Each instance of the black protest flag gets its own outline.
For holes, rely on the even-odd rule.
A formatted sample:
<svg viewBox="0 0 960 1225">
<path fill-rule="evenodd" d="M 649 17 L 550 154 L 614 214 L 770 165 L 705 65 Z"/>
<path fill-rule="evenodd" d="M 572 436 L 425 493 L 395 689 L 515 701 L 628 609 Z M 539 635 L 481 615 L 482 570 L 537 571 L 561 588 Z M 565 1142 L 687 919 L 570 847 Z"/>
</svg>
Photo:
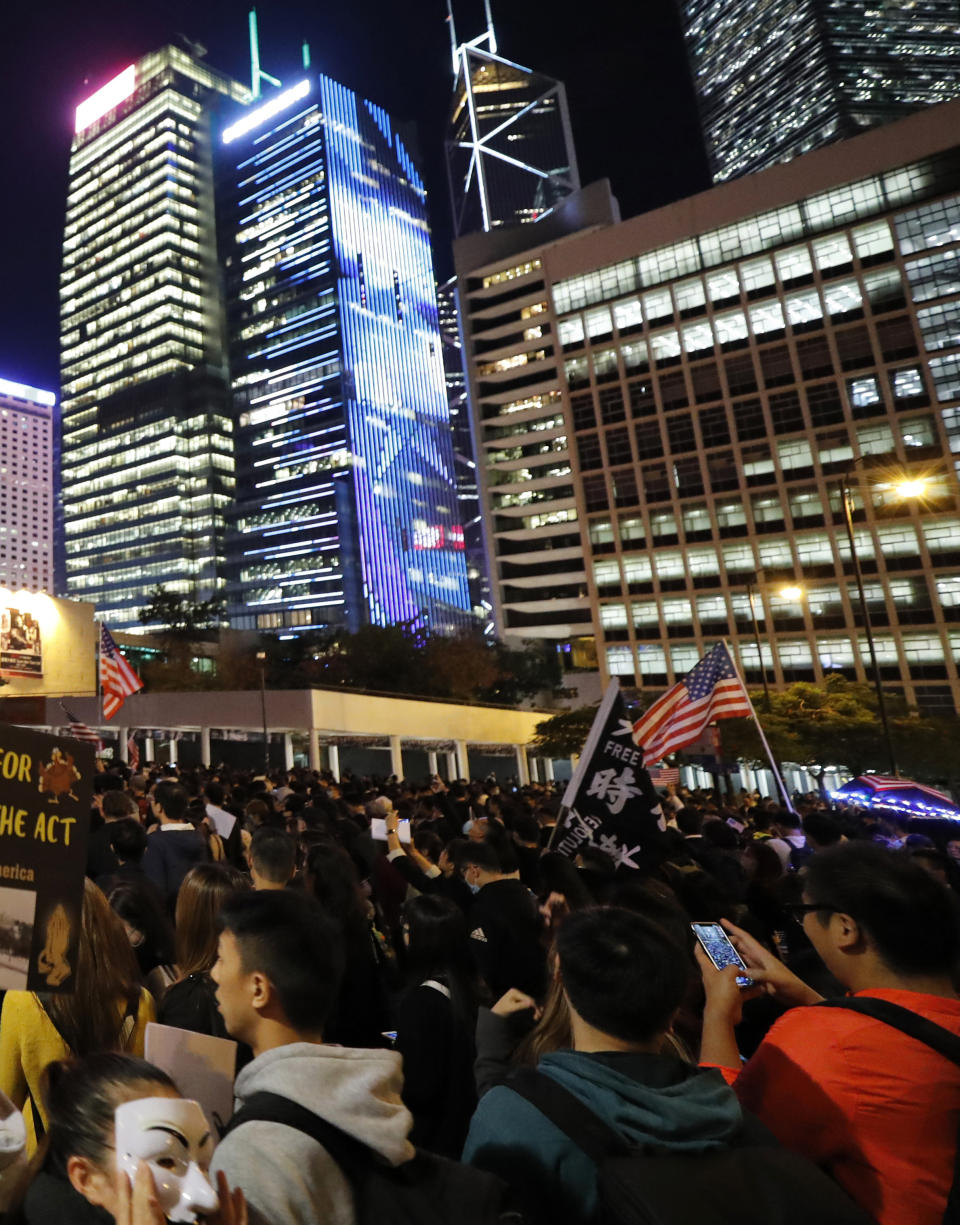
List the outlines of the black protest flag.
<svg viewBox="0 0 960 1225">
<path fill-rule="evenodd" d="M 550 848 L 572 858 L 585 844 L 592 844 L 610 855 L 619 868 L 636 869 L 641 866 L 637 858 L 652 851 L 665 827 L 658 795 L 643 764 L 643 751 L 633 741 L 633 720 L 626 707 L 617 681 L 612 679 L 600 705 L 576 770 L 563 796 L 563 805 Z"/>
</svg>

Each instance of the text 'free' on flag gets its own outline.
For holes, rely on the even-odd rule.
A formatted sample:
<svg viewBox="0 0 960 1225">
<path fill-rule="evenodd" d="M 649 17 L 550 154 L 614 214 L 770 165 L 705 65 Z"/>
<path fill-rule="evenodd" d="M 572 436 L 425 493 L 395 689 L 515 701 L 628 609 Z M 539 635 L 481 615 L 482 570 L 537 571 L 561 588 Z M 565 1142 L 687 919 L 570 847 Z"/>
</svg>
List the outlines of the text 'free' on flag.
<svg viewBox="0 0 960 1225">
<path fill-rule="evenodd" d="M 614 678 L 610 683 L 598 710 L 575 772 L 564 794 L 563 806 L 550 848 L 573 859 L 584 845 L 592 845 L 608 854 L 620 870 L 641 868 L 640 857 L 649 850 L 665 827 L 659 799 L 643 766 L 642 755 L 632 741 L 632 721 L 617 683 Z"/>
<path fill-rule="evenodd" d="M 722 719 L 754 716 L 752 704 L 725 643 L 719 643 L 698 662 L 693 669 L 650 707 L 633 726 L 633 742 L 643 749 L 644 763 L 650 765 L 699 738 L 709 724 Z"/>
<path fill-rule="evenodd" d="M 105 625 L 100 625 L 100 684 L 102 693 L 103 715 L 104 719 L 110 719 L 120 710 L 126 698 L 143 688 L 143 682 L 127 662 L 123 656 Z"/>
</svg>

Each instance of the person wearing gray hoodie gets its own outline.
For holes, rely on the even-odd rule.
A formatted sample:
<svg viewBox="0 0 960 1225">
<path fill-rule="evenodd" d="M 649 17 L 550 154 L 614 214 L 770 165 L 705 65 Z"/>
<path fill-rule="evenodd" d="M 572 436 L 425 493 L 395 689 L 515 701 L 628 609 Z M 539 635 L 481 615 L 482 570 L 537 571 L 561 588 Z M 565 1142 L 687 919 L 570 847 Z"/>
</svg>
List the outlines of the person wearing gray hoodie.
<svg viewBox="0 0 960 1225">
<path fill-rule="evenodd" d="M 217 962 L 210 973 L 217 987 L 217 1001 L 229 1034 L 252 1047 L 255 1058 L 239 1074 L 235 1087 L 237 1111 L 255 1094 L 264 1091 L 291 1099 L 370 1148 L 394 1167 L 415 1156 L 409 1137 L 413 1118 L 401 1101 L 402 1059 L 395 1051 L 326 1046 L 322 1030 L 335 1000 L 343 964 L 338 933 L 314 901 L 292 890 L 237 895 L 223 906 Z M 252 1119 L 229 1131 L 215 1151 L 211 1170 L 224 1172 L 231 1186 L 241 1186 L 247 1201 L 250 1225 L 355 1225 L 352 1191 L 346 1178 L 318 1140 L 283 1123 Z"/>
<path fill-rule="evenodd" d="M 574 1048 L 542 1056 L 536 1070 L 562 1086 L 632 1145 L 648 1144 L 677 1153 L 704 1153 L 736 1144 L 745 1126 L 740 1104 L 718 1070 L 692 1067 L 677 1058 L 661 1054 L 664 1037 L 685 995 L 690 973 L 689 958 L 662 929 L 641 915 L 615 908 L 590 908 L 567 916 L 557 934 L 558 973 L 569 1008 Z M 598 1206 L 598 1170 L 595 1162 L 529 1100 L 511 1086 L 509 1078 L 483 1095 L 472 1120 L 463 1155 L 465 1161 L 504 1178 L 522 1198 L 532 1220 L 561 1220 L 570 1225 L 592 1221 Z"/>
</svg>

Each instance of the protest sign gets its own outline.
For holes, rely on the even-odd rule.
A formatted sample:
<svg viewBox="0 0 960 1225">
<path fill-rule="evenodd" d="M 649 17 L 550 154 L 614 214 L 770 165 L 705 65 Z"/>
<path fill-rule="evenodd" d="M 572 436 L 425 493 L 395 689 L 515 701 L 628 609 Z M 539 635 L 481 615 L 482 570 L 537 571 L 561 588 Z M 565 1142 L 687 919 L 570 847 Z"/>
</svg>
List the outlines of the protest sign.
<svg viewBox="0 0 960 1225">
<path fill-rule="evenodd" d="M 146 1025 L 145 1054 L 147 1060 L 166 1071 L 179 1086 L 203 1108 L 214 1135 L 220 1138 L 233 1112 L 233 1089 L 235 1073 L 237 1046 L 235 1041 L 151 1022 Z"/>
<path fill-rule="evenodd" d="M 657 794 L 643 765 L 643 751 L 633 741 L 633 722 L 623 700 L 617 680 L 612 680 L 599 708 L 576 770 L 563 797 L 563 810 L 552 840 L 552 849 L 573 858 L 584 844 L 592 844 L 610 855 L 619 868 L 638 869 L 638 857 L 650 849 L 665 827 Z"/>
<path fill-rule="evenodd" d="M 0 989 L 24 989 L 41 992 L 74 990 L 95 761 L 92 745 L 7 724 L 0 724 Z"/>
</svg>

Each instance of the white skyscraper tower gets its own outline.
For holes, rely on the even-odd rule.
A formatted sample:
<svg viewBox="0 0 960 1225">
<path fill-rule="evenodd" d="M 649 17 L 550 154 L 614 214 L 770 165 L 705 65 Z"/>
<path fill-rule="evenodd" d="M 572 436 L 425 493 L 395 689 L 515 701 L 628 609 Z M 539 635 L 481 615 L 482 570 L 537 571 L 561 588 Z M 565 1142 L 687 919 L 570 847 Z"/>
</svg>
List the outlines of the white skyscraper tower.
<svg viewBox="0 0 960 1225">
<path fill-rule="evenodd" d="M 54 463 L 56 399 L 54 394 L 0 378 L 0 587 L 52 592 L 54 583 L 53 557 Z"/>
</svg>

